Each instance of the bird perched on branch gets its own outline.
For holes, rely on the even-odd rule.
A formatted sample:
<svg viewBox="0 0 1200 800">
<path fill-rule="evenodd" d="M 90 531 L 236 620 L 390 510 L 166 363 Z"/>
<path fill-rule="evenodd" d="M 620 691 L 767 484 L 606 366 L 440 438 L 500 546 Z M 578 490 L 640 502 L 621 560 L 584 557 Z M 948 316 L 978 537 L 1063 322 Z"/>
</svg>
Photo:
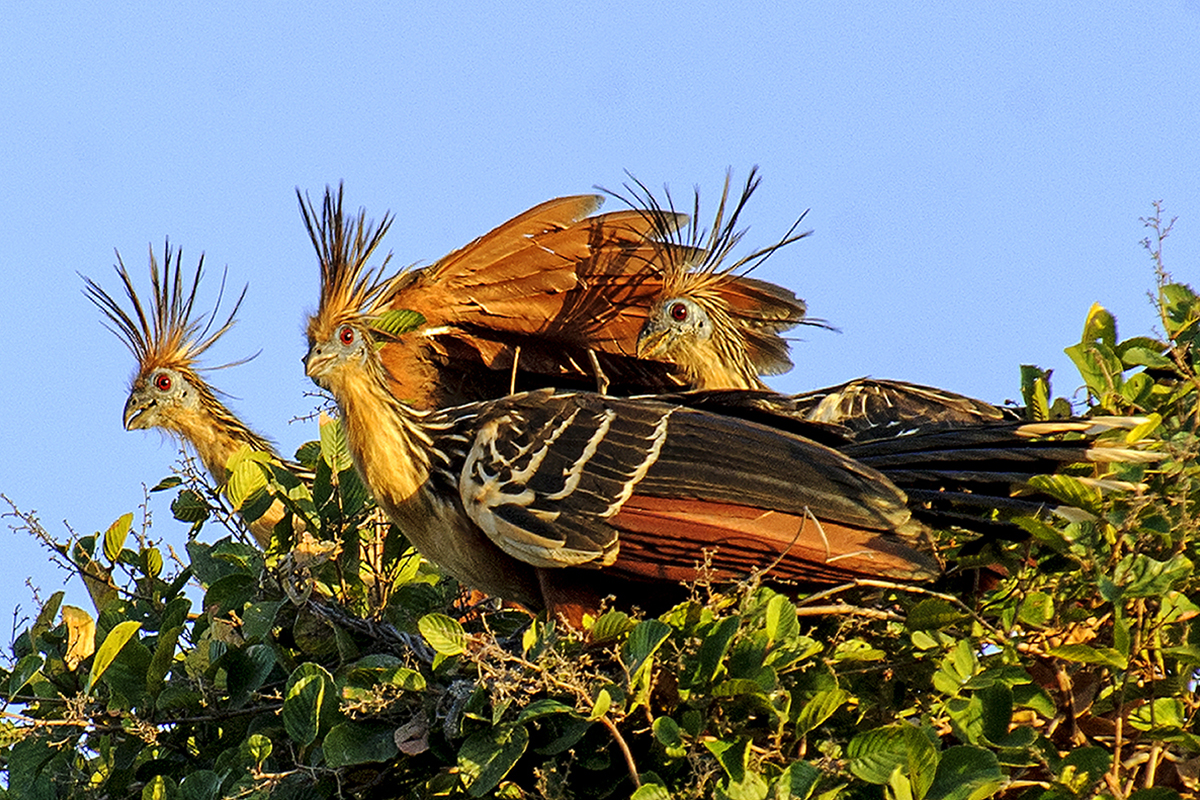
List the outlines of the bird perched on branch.
<svg viewBox="0 0 1200 800">
<path fill-rule="evenodd" d="M 270 454 L 274 460 L 299 476 L 307 473 L 301 466 L 283 459 L 269 440 L 251 429 L 218 399 L 217 393 L 201 372 L 243 364 L 248 358 L 216 367 L 200 368 L 198 361 L 233 325 L 246 291 L 244 287 L 223 321 L 220 311 L 225 285 L 225 274 L 212 312 L 198 313 L 195 307 L 203 273 L 203 255 L 192 273 L 182 268 L 182 251 L 173 250 L 168 242 L 164 245 L 161 269 L 152 247 L 149 256 L 151 292 L 148 304 L 140 298 L 118 252 L 115 268 L 129 305 L 129 310 L 91 279 L 84 276 L 86 296 L 106 315 L 106 327 L 122 340 L 138 361 L 122 416 L 126 430 L 158 428 L 189 444 L 219 487 L 229 480 L 227 464 L 244 447 Z M 269 545 L 274 527 L 287 513 L 282 504 L 276 501 L 264 514 L 248 524 L 251 533 L 262 547 Z"/>
<path fill-rule="evenodd" d="M 782 374 L 793 367 L 783 333 L 799 325 L 829 327 L 823 320 L 808 318 L 805 302 L 783 287 L 747 276 L 780 249 L 812 234 L 812 230 L 797 232 L 805 212 L 778 241 L 734 260 L 731 255 L 747 231 L 738 227 L 740 216 L 762 179 L 752 168 L 736 200 L 730 196 L 732 173 L 728 173 L 711 227 L 703 227 L 699 191 L 695 192 L 689 225 L 681 226 L 669 191 L 662 202 L 639 180 L 625 187 L 627 194 L 613 193 L 652 222 L 660 251 L 653 259 L 663 272 L 635 345 L 639 358 L 663 361 L 679 366 L 689 389 L 766 389 L 759 375 Z"/>
<path fill-rule="evenodd" d="M 693 575 L 704 546 L 721 544 L 712 567 L 725 578 L 772 564 L 781 576 L 835 579 L 859 573 L 909 578 L 929 577 L 937 564 L 920 550 L 903 496 L 885 477 L 817 444 L 743 421 L 648 400 L 622 400 L 593 394 L 540 391 L 435 411 L 419 411 L 396 399 L 378 345 L 407 335 L 388 315 L 399 287 L 367 263 L 383 233 L 361 214 L 353 223 L 338 215 L 339 206 L 327 203 L 322 224 L 320 305 L 308 325 L 307 373 L 338 400 L 354 461 L 380 505 L 423 554 L 469 585 L 536 607 L 557 603 L 555 595 L 583 579 L 576 568 L 604 566 L 615 579 L 681 578 Z"/>
<path fill-rule="evenodd" d="M 622 399 L 590 393 L 538 390 L 450 408 L 420 411 L 397 399 L 381 351 L 390 344 L 404 345 L 422 318 L 401 316 L 394 304 L 403 286 L 369 263 L 384 230 L 367 222 L 364 211 L 352 222 L 327 198 L 319 232 L 320 302 L 307 327 L 306 373 L 337 399 L 355 464 L 381 507 L 425 556 L 470 586 L 578 621 L 610 591 L 638 598 L 638 586 L 661 592 L 662 582 L 696 578 L 698 563 L 707 559 L 713 577 L 730 580 L 762 569 L 774 580 L 821 584 L 868 576 L 924 581 L 940 568 L 924 545 L 925 526 L 914 518 L 907 496 L 883 473 L 824 444 L 760 423 L 651 398 Z M 882 452 L 878 458 L 900 472 L 913 465 L 914 455 Z M 1092 443 L 1058 444 L 1070 460 L 1085 460 Z"/>
</svg>

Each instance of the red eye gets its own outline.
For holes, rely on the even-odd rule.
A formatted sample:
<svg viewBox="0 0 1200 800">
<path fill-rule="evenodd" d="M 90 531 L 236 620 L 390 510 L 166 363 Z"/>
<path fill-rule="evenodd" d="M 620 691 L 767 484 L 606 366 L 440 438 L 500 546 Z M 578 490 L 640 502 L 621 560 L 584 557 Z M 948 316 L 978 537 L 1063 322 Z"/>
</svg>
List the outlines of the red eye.
<svg viewBox="0 0 1200 800">
<path fill-rule="evenodd" d="M 670 307 L 669 312 L 672 319 L 680 323 L 688 318 L 688 310 L 685 304 L 681 302 L 676 302 Z"/>
<path fill-rule="evenodd" d="M 160 391 L 165 392 L 170 391 L 172 387 L 172 381 L 170 376 L 165 373 L 160 373 L 154 377 L 153 382 L 154 386 Z"/>
<path fill-rule="evenodd" d="M 349 326 L 344 326 L 339 331 L 338 335 L 340 342 L 344 345 L 350 345 L 354 343 L 355 339 L 355 331 Z"/>
</svg>

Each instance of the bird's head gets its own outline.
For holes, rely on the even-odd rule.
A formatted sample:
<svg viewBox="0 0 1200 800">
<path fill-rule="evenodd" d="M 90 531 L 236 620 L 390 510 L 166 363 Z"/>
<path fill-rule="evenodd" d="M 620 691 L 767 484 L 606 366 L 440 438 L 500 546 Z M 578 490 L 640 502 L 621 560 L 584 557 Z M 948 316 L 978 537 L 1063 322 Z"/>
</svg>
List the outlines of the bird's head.
<svg viewBox="0 0 1200 800">
<path fill-rule="evenodd" d="M 172 250 L 169 242 L 165 245 L 162 269 L 152 249 L 150 255 L 151 298 L 148 304 L 143 303 L 119 254 L 116 269 L 128 302 L 128 309 L 90 279 L 85 277 L 85 294 L 107 317 L 105 325 L 125 343 L 138 362 L 123 414 L 124 427 L 129 430 L 159 427 L 178 433 L 188 430 L 187 417 L 205 408 L 220 408 L 213 391 L 199 373 L 198 358 L 231 327 L 245 294 L 245 288 L 224 321 L 218 321 L 225 283 L 224 274 L 216 303 L 211 313 L 193 314 L 203 270 L 203 255 L 193 273 L 182 270 L 182 251 Z"/>
<path fill-rule="evenodd" d="M 124 409 L 123 419 L 125 430 L 137 430 L 158 427 L 170 430 L 179 430 L 184 416 L 196 414 L 201 406 L 201 391 L 199 387 L 202 383 L 191 370 L 179 369 L 163 366 L 154 366 L 150 369 L 141 371 L 135 376 Z"/>
<path fill-rule="evenodd" d="M 327 186 L 320 214 L 309 199 L 297 190 L 301 213 L 320 263 L 320 298 L 317 311 L 309 318 L 307 326 L 307 351 L 304 361 L 306 373 L 315 383 L 338 397 L 346 379 L 354 371 L 377 364 L 376 347 L 390 334 L 387 325 L 379 322 L 392 314 L 386 308 L 394 293 L 393 280 L 384 274 L 391 254 L 376 268 L 367 265 L 393 220 L 387 214 L 378 226 L 368 221 L 362 209 L 355 218 L 348 218 L 343 211 L 343 190 L 340 185 L 336 193 Z"/>
<path fill-rule="evenodd" d="M 679 228 L 658 224 L 657 235 L 662 244 L 656 262 L 661 269 L 661 288 L 650 306 L 637 342 L 637 356 L 677 364 L 695 386 L 706 388 L 760 387 L 759 374 L 779 374 L 792 366 L 783 333 L 796 325 L 825 323 L 807 318 L 805 303 L 787 289 L 746 275 L 778 250 L 809 235 L 811 231 L 797 233 L 803 214 L 777 242 L 737 258 L 733 254 L 746 231 L 738 225 L 742 213 L 760 181 L 756 168 L 751 170 L 739 194 L 732 193 L 731 174 L 727 173 L 714 218 L 708 224 L 702 222 L 699 192 L 695 193 L 689 225 Z M 674 220 L 676 208 L 668 191 L 662 201 L 636 179 L 622 199 L 652 220 Z"/>
<path fill-rule="evenodd" d="M 713 333 L 713 322 L 708 312 L 695 300 L 682 296 L 668 298 L 654 304 L 638 336 L 636 353 L 639 358 L 667 361 L 677 361 L 680 350 L 702 344 L 710 339 Z"/>
</svg>

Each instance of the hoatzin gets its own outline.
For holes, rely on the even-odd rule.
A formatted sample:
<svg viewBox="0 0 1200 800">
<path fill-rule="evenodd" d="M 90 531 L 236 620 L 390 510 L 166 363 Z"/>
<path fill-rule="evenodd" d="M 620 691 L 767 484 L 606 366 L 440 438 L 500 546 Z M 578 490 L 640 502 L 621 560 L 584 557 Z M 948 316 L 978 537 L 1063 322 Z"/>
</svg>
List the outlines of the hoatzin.
<svg viewBox="0 0 1200 800">
<path fill-rule="evenodd" d="M 231 457 L 245 446 L 269 454 L 298 475 L 306 474 L 304 468 L 282 458 L 269 440 L 249 428 L 217 398 L 217 391 L 201 376 L 201 371 L 233 366 L 245 360 L 207 369 L 198 366 L 198 359 L 231 328 L 246 292 L 244 288 L 226 317 L 218 324 L 225 285 L 225 275 L 213 311 L 196 314 L 194 308 L 203 273 L 203 256 L 190 274 L 182 266 L 182 252 L 164 244 L 162 268 L 150 249 L 151 296 L 147 310 L 118 252 L 115 268 L 132 310 L 128 310 L 90 278 L 85 277 L 85 295 L 107 316 L 105 326 L 122 340 L 138 361 L 122 416 L 126 430 L 158 428 L 189 444 L 219 487 L 228 481 L 227 465 Z M 260 546 L 268 547 L 274 527 L 287 512 L 277 500 L 262 516 L 247 525 Z"/>
<path fill-rule="evenodd" d="M 427 267 L 402 272 L 389 290 L 391 309 L 418 312 L 425 320 L 407 336 L 403 346 L 384 342 L 379 353 L 391 377 L 393 394 L 415 408 L 427 409 L 502 396 L 518 388 L 611 386 L 614 393 L 655 392 L 695 388 L 686 367 L 661 359 L 638 358 L 637 340 L 652 306 L 679 263 L 695 256 L 696 245 L 674 235 L 689 217 L 671 210 L 634 208 L 590 216 L 604 200 L 599 194 L 557 198 L 532 208 Z M 753 339 L 775 359 L 761 368 L 778 370 L 788 345 L 778 335 L 804 316 L 804 304 L 786 289 L 738 275 L 727 275 L 712 294 L 760 319 Z M 323 260 L 336 232 L 327 228 L 331 219 L 342 217 L 342 190 L 326 191 L 321 211 L 298 192 L 301 210 L 311 238 Z M 373 232 L 377 243 L 391 224 L 387 216 Z"/>
<path fill-rule="evenodd" d="M 831 447 L 775 427 L 651 397 L 623 399 L 591 393 L 543 389 L 443 409 L 419 410 L 396 398 L 381 348 L 410 346 L 408 327 L 420 320 L 396 316 L 395 302 L 404 285 L 367 264 L 383 233 L 361 214 L 351 223 L 342 217 L 339 204 L 327 202 L 316 240 L 320 264 L 320 302 L 307 327 L 306 373 L 334 396 L 341 412 L 351 455 L 377 501 L 421 553 L 470 586 L 577 621 L 606 595 L 615 592 L 623 602 L 661 602 L 665 583 L 694 579 L 703 561 L 710 577 L 729 580 L 763 569 L 771 580 L 821 584 L 865 576 L 924 581 L 936 575 L 940 566 L 924 547 L 926 529 L 909 507 L 909 498 L 884 473 Z M 973 442 L 975 472 L 990 470 L 1006 442 L 1021 462 L 1055 463 L 1107 457 L 1088 441 L 1055 442 L 1031 455 L 1011 446 L 1035 434 L 1086 429 L 1094 424 L 1082 421 L 1065 427 L 999 431 L 988 442 Z M 937 479 L 939 464 L 925 462 L 926 451 L 947 445 L 937 441 L 862 452 L 903 475 L 918 467 Z M 973 455 L 959 452 L 961 460 L 947 463 L 945 481 L 953 481 Z M 1006 471 L 983 480 L 1008 485 L 1012 475 Z"/>
<path fill-rule="evenodd" d="M 804 213 L 779 241 L 730 262 L 730 255 L 747 231 L 737 227 L 741 213 L 762 179 L 752 168 L 736 202 L 730 202 L 730 176 L 728 172 L 712 226 L 706 231 L 701 227 L 699 191 L 694 192 L 690 223 L 681 227 L 669 191 L 662 202 L 640 181 L 626 186 L 626 195 L 612 193 L 653 221 L 654 239 L 663 247 L 654 260 L 662 269 L 662 280 L 637 339 L 638 357 L 669 362 L 680 368 L 689 388 L 701 390 L 769 390 L 759 376 L 785 373 L 793 366 L 783 333 L 798 325 L 830 327 L 824 320 L 807 317 L 806 303 L 784 288 L 746 276 L 782 247 L 809 236 L 813 231 L 796 232 Z M 770 406 L 775 414 L 840 425 L 857 438 L 892 436 L 902 429 L 933 424 L 975 423 L 1015 418 L 1012 413 L 978 400 L 931 387 L 897 381 L 861 378 L 836 386 L 792 396 L 714 394 L 702 398 L 705 405 L 717 408 L 722 400 L 736 405 Z"/>
<path fill-rule="evenodd" d="M 812 231 L 795 232 L 806 215 L 802 214 L 779 241 L 731 261 L 731 254 L 747 232 L 738 228 L 740 215 L 762 179 L 752 168 L 736 202 L 730 197 L 731 173 L 727 173 L 714 221 L 707 230 L 700 221 L 701 208 L 698 189 L 694 194 L 690 225 L 681 226 L 669 191 L 661 202 L 640 181 L 626 186 L 627 195 L 614 194 L 651 221 L 660 250 L 654 260 L 663 273 L 636 342 L 636 353 L 640 357 L 677 364 L 692 389 L 767 389 L 759 376 L 785 373 L 792 367 L 783 333 L 798 325 L 828 326 L 824 321 L 807 317 L 807 304 L 788 290 L 771 283 L 750 278 L 746 275 L 783 247 L 811 235 Z"/>
</svg>

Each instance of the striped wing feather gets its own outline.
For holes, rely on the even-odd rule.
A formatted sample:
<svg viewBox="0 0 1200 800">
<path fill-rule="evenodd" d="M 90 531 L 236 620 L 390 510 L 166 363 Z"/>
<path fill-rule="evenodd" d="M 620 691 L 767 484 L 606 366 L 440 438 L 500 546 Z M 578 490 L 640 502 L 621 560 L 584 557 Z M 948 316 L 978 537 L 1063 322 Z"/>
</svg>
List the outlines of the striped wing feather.
<svg viewBox="0 0 1200 800">
<path fill-rule="evenodd" d="M 695 565 L 712 549 L 722 576 L 742 576 L 778 561 L 772 576 L 823 582 L 856 574 L 933 575 L 934 563 L 905 543 L 912 531 L 904 495 L 879 473 L 858 465 L 825 446 L 747 422 L 651 401 L 628 401 L 598 396 L 537 392 L 492 403 L 475 427 L 475 436 L 461 473 L 459 491 L 467 514 L 508 554 L 539 567 L 607 566 L 626 577 L 650 578 L 660 573 L 695 577 Z"/>
</svg>

